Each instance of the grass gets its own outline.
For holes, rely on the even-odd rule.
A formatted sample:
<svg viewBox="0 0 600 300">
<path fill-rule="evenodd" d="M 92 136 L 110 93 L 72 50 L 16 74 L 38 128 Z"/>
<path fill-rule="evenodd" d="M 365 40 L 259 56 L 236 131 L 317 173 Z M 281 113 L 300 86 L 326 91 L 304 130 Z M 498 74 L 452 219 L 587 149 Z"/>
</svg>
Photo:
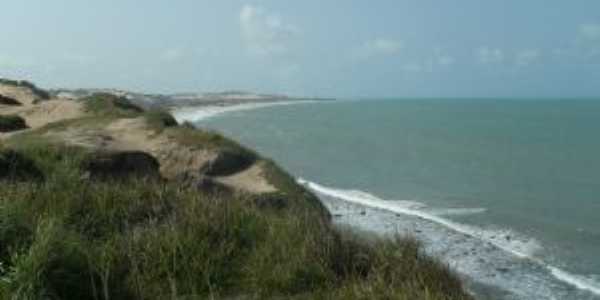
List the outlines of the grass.
<svg viewBox="0 0 600 300">
<path fill-rule="evenodd" d="M 152 182 L 134 179 L 108 183 L 82 179 L 80 164 L 87 154 L 82 149 L 40 144 L 21 148 L 15 151 L 43 173 L 43 181 L 0 181 L 0 299 L 218 299 L 222 298 L 267 299 L 469 299 L 457 278 L 442 264 L 423 254 L 420 245 L 411 238 L 399 238 L 392 240 L 366 240 L 348 232 L 340 233 L 313 205 L 296 204 L 276 210 L 255 206 L 248 195 L 209 195 L 168 182 Z M 284 197 L 312 197 L 288 177 L 276 178 L 284 173 L 273 164 L 269 168 L 270 179 L 280 186 Z"/>
<path fill-rule="evenodd" d="M 10 132 L 20 130 L 27 129 L 28 127 L 25 121 L 22 117 L 15 115 L 0 115 L 0 132 Z"/>
<path fill-rule="evenodd" d="M 121 117 L 129 117 L 136 116 L 144 112 L 144 109 L 132 103 L 125 98 L 106 93 L 97 93 L 81 99 L 85 105 L 85 110 L 89 113 L 97 115 Z"/>
<path fill-rule="evenodd" d="M 125 99 L 106 94 L 97 94 L 83 100 L 88 115 L 79 119 L 59 122 L 10 138 L 0 152 L 0 299 L 339 299 L 470 299 L 458 278 L 443 264 L 424 254 L 419 243 L 408 236 L 389 239 L 366 238 L 332 227 L 328 212 L 318 199 L 273 162 L 262 158 L 258 154 L 215 132 L 198 130 L 189 124 L 178 125 L 168 113 L 157 111 L 145 112 Z M 44 137 L 44 133 L 76 127 L 99 128 L 119 118 L 144 117 L 155 133 L 167 135 L 172 142 L 192 149 L 216 151 L 223 154 L 211 174 L 220 175 L 238 171 L 253 163 L 261 163 L 267 179 L 279 192 L 259 195 L 205 191 L 173 181 L 147 180 L 136 176 L 107 181 L 85 176 L 85 166 L 92 150 L 66 146 Z"/>
</svg>

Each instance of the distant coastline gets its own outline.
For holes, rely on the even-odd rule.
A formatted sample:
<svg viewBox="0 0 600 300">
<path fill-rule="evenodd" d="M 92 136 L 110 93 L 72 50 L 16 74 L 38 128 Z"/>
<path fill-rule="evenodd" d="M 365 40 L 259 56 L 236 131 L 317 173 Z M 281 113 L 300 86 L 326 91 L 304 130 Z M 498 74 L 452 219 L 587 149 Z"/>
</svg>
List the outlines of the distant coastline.
<svg viewBox="0 0 600 300">
<path fill-rule="evenodd" d="M 314 97 L 307 97 L 291 96 L 283 94 L 269 94 L 248 92 L 235 90 L 220 92 L 196 93 L 156 94 L 141 93 L 115 89 L 56 89 L 49 92 L 57 98 L 70 99 L 77 99 L 90 96 L 99 93 L 104 93 L 126 98 L 130 101 L 145 108 L 157 108 L 171 110 L 176 110 L 181 108 L 200 107 L 226 107 L 253 104 L 274 103 L 304 101 L 332 101 L 336 98 Z"/>
</svg>

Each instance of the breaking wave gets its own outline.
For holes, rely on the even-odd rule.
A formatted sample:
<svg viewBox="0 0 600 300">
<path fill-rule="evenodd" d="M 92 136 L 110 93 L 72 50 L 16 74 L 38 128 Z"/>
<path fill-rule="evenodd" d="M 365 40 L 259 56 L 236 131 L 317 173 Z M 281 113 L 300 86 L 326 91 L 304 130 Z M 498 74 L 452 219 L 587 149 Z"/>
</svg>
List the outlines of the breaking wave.
<svg viewBox="0 0 600 300">
<path fill-rule="evenodd" d="M 372 208 L 384 210 L 395 213 L 414 216 L 441 225 L 454 231 L 489 243 L 502 250 L 522 259 L 527 259 L 543 267 L 556 279 L 579 289 L 590 292 L 596 295 L 600 295 L 600 283 L 585 276 L 573 274 L 555 266 L 551 265 L 536 257 L 535 254 L 543 248 L 535 239 L 524 237 L 508 229 L 498 230 L 485 229 L 470 225 L 458 223 L 442 216 L 484 213 L 485 208 L 467 208 L 426 210 L 426 205 L 412 201 L 387 201 L 369 193 L 357 190 L 347 190 L 328 187 L 299 178 L 298 182 L 316 193 L 348 202 Z"/>
</svg>

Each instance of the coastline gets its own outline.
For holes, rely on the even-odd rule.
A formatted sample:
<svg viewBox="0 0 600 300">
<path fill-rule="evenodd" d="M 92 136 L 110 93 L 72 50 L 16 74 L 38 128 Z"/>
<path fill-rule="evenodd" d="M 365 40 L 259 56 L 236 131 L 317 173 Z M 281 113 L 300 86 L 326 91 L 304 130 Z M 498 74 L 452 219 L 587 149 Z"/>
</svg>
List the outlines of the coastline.
<svg viewBox="0 0 600 300">
<path fill-rule="evenodd" d="M 492 232 L 458 223 L 433 215 L 429 215 L 411 206 L 391 208 L 386 205 L 395 205 L 394 201 L 385 201 L 368 194 L 375 199 L 375 203 L 365 203 L 364 199 L 354 201 L 343 196 L 338 197 L 319 189 L 324 187 L 299 179 L 300 183 L 316 193 L 334 217 L 334 222 L 338 225 L 373 234 L 387 236 L 399 234 L 413 236 L 423 243 L 427 253 L 441 260 L 463 276 L 477 296 L 487 299 L 557 299 L 579 295 L 583 299 L 597 299 L 598 289 L 593 282 L 588 282 L 582 276 L 571 274 L 555 266 L 549 265 L 533 256 L 536 247 L 540 247 L 534 240 L 520 236 L 516 233 L 502 230 Z M 235 105 L 213 108 L 203 112 L 201 107 L 190 108 L 186 113 L 175 113 L 176 117 L 184 120 L 196 115 L 195 122 L 232 111 L 245 110 L 277 105 L 277 102 L 256 104 Z"/>
<path fill-rule="evenodd" d="M 506 250 L 493 243 L 473 234 L 462 233 L 443 223 L 434 221 L 417 208 L 411 208 L 412 202 L 405 205 L 380 199 L 362 192 L 339 190 L 321 186 L 301 179 L 299 182 L 315 192 L 334 217 L 334 224 L 377 235 L 390 236 L 411 236 L 422 242 L 427 253 L 441 260 L 464 277 L 465 281 L 470 284 L 469 288 L 479 297 L 486 299 L 570 299 L 574 284 L 557 278 L 548 272 L 551 266 L 543 265 L 535 258 L 517 255 Z M 581 291 L 581 299 L 598 299 L 588 294 L 586 287 L 579 287 Z M 512 233 L 500 236 L 496 237 L 500 242 Z M 352 193 L 360 193 L 356 199 L 352 199 Z M 565 293 L 557 295 L 557 290 Z"/>
<path fill-rule="evenodd" d="M 385 298 L 420 299 L 472 299 L 460 277 L 439 261 L 424 253 L 423 247 L 413 239 L 366 239 L 353 232 L 342 232 L 334 225 L 327 209 L 319 199 L 272 160 L 216 132 L 179 123 L 166 111 L 145 109 L 122 97 L 110 94 L 94 94 L 86 98 L 71 100 L 53 98 L 40 102 L 25 88 L 16 83 L 3 86 L 1 92 L 15 96 L 20 104 L 18 108 L 0 110 L 0 119 L 11 121 L 9 114 L 14 113 L 32 126 L 0 142 L 0 214 L 11 216 L 4 222 L 0 241 L 5 247 L 0 258 L 0 298 L 12 297 L 32 299 L 45 298 L 50 290 L 57 298 L 74 299 L 98 298 L 98 286 L 105 297 L 134 299 L 196 297 L 272 298 L 379 299 Z M 67 119 L 61 111 L 68 109 L 78 113 Z M 50 107 L 57 108 L 51 118 L 47 114 Z M 40 193 L 31 193 L 31 189 L 39 186 Z M 91 274 L 83 279 L 79 274 Z M 238 110 L 239 106 L 224 111 Z"/>
<path fill-rule="evenodd" d="M 251 110 L 261 108 L 275 106 L 281 106 L 294 105 L 318 102 L 322 100 L 280 100 L 276 101 L 266 101 L 244 102 L 224 102 L 217 104 L 211 104 L 191 106 L 186 106 L 171 108 L 170 113 L 180 122 L 196 122 L 217 116 L 225 113 L 237 111 Z"/>
</svg>

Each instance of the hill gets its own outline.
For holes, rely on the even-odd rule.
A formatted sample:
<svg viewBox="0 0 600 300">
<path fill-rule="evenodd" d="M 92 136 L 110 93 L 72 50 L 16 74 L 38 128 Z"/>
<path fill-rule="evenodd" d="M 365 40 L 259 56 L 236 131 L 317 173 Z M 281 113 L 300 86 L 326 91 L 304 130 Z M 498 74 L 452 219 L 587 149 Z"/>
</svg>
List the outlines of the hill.
<svg viewBox="0 0 600 300">
<path fill-rule="evenodd" d="M 367 238 L 332 226 L 328 212 L 317 198 L 269 159 L 217 133 L 194 128 L 189 124 L 178 124 L 167 111 L 144 109 L 123 97 L 108 93 L 97 93 L 69 100 L 52 96 L 42 101 L 30 85 L 0 84 L 0 94 L 17 100 L 21 106 L 0 104 L 0 116 L 14 115 L 23 119 L 29 128 L 0 134 L 0 299 L 376 299 L 470 299 L 461 282 L 447 267 L 423 253 L 418 242 L 408 236 L 389 239 Z"/>
</svg>

